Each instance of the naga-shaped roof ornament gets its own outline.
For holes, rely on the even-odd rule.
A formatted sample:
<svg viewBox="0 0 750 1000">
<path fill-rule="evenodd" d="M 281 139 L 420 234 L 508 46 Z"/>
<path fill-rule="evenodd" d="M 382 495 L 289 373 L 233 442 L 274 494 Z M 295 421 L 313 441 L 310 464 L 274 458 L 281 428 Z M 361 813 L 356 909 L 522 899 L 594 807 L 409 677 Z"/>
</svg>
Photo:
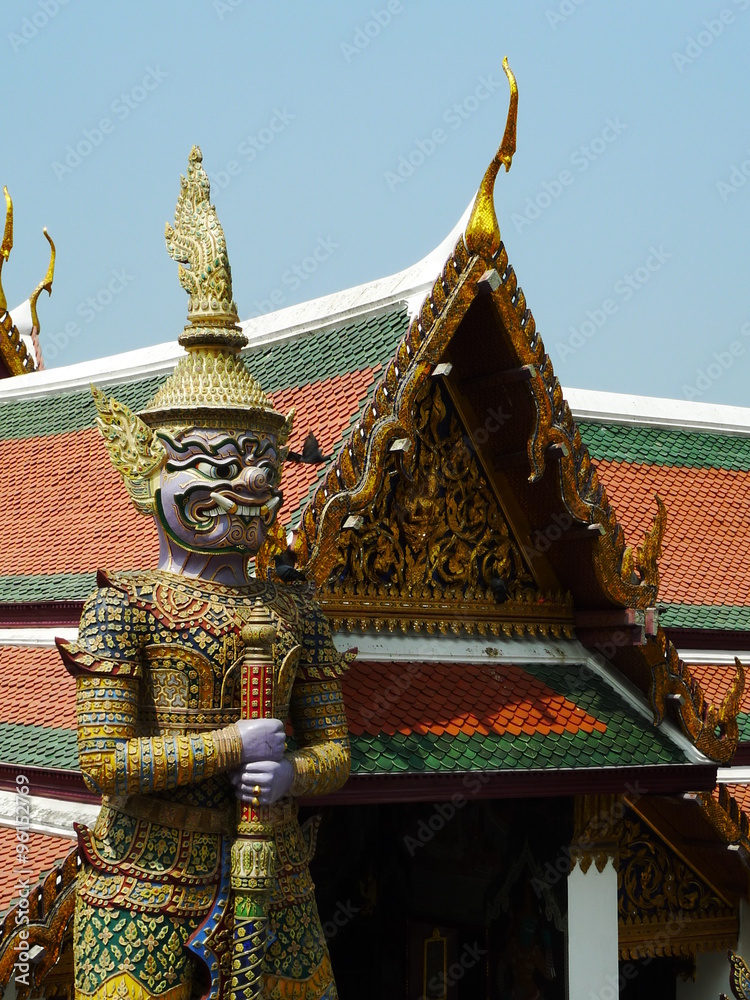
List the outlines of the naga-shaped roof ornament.
<svg viewBox="0 0 750 1000">
<path fill-rule="evenodd" d="M 274 410 L 270 400 L 247 369 L 239 353 L 248 341 L 239 326 L 238 312 L 232 296 L 232 280 L 224 232 L 210 199 L 210 183 L 202 165 L 202 152 L 195 145 L 190 154 L 186 176 L 182 177 L 174 225 L 166 224 L 165 235 L 168 253 L 180 264 L 178 279 L 189 295 L 188 321 L 178 341 L 188 352 L 178 363 L 174 372 L 141 414 L 143 421 L 151 427 L 167 424 L 187 424 L 240 429 L 252 426 L 275 434 L 280 443 L 284 443 L 291 428 L 291 415 L 287 418 Z"/>
<path fill-rule="evenodd" d="M 501 245 L 500 231 L 495 211 L 493 194 L 496 177 L 502 165 L 509 171 L 516 148 L 516 139 L 518 100 L 518 90 L 515 77 L 505 56 L 502 63 L 510 88 L 510 102 L 503 139 L 481 182 L 464 235 L 466 246 L 470 253 L 476 253 L 490 259 L 497 253 Z"/>
<path fill-rule="evenodd" d="M 33 371 L 42 366 L 38 338 L 40 327 L 36 306 L 40 294 L 45 289 L 51 296 L 56 254 L 55 246 L 46 229 L 42 230 L 50 246 L 50 260 L 45 277 L 36 287 L 27 301 L 31 325 L 19 330 L 8 309 L 7 301 L 2 284 L 2 267 L 9 257 L 13 246 L 13 205 L 7 187 L 3 187 L 6 204 L 6 215 L 2 241 L 0 245 L 0 361 L 12 376 Z M 32 346 L 36 357 L 28 350 L 27 343 Z"/>
</svg>

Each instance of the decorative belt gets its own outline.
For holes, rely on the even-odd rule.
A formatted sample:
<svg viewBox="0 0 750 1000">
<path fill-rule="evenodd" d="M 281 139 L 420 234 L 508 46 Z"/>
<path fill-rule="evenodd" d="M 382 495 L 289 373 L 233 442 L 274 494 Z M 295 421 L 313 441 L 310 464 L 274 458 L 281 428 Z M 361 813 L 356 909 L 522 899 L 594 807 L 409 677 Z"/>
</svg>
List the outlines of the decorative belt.
<svg viewBox="0 0 750 1000">
<path fill-rule="evenodd" d="M 186 831 L 203 833 L 226 834 L 232 832 L 235 822 L 236 808 L 233 802 L 223 809 L 190 805 L 143 795 L 132 795 L 123 800 L 109 799 L 106 804 L 127 816 Z"/>
<path fill-rule="evenodd" d="M 161 825 L 186 831 L 203 833 L 224 834 L 234 833 L 236 822 L 236 805 L 232 803 L 223 809 L 190 805 L 144 795 L 132 795 L 123 799 L 111 797 L 103 799 L 103 804 L 135 819 L 141 819 Z M 270 807 L 272 825 L 281 825 L 296 819 L 298 811 L 296 801 L 289 796 L 285 796 Z"/>
</svg>

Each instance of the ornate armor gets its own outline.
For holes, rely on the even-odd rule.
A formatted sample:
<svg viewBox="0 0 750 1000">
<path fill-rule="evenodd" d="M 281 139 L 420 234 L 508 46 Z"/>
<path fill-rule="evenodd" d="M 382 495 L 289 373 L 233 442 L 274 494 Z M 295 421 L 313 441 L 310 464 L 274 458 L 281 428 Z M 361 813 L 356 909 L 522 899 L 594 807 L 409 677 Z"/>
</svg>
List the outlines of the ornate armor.
<svg viewBox="0 0 750 1000">
<path fill-rule="evenodd" d="M 210 959 L 217 987 L 228 975 L 231 908 L 228 907 L 228 850 L 235 816 L 235 798 L 225 771 L 240 764 L 240 741 L 233 723 L 239 718 L 238 675 L 232 669 L 241 651 L 241 622 L 259 597 L 270 611 L 278 627 L 275 647 L 276 681 L 285 681 L 288 702 L 278 714 L 284 721 L 290 717 L 297 747 L 288 754 L 294 765 L 293 796 L 331 792 L 345 782 L 350 767 L 347 728 L 338 678 L 350 656 L 337 653 L 331 641 L 328 622 L 300 586 L 255 582 L 242 589 L 190 580 L 163 571 L 100 576 L 100 588 L 87 602 L 77 643 L 59 642 L 66 666 L 77 678 L 80 760 L 88 786 L 103 795 L 103 807 L 94 830 L 78 829 L 83 868 L 78 880 L 77 937 L 84 957 L 76 964 L 76 995 L 190 998 L 194 963 L 184 946 Z M 332 976 L 307 866 L 314 844 L 313 830 L 299 830 L 294 799 L 288 796 L 273 805 L 278 875 L 271 895 L 271 940 L 266 954 L 264 997 L 331 997 Z M 292 678 L 280 678 L 278 669 L 291 649 L 301 646 Z M 285 982 L 305 983 L 306 992 L 285 992 Z"/>
</svg>

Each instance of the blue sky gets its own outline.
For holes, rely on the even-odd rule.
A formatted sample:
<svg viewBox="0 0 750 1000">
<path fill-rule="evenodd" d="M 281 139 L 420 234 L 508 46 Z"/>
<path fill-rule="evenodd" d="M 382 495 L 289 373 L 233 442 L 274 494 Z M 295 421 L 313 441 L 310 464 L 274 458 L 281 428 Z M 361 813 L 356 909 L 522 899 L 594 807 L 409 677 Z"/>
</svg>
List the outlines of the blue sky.
<svg viewBox="0 0 750 1000">
<path fill-rule="evenodd" d="M 498 177 L 495 201 L 503 238 L 563 385 L 748 405 L 750 358 L 750 68 L 750 0 L 651 2 L 644 0 L 466 0 L 389 0 L 303 3 L 212 0 L 106 3 L 87 0 L 18 0 L 2 7 L 3 84 L 1 176 L 16 204 L 15 249 L 2 275 L 10 304 L 24 299 L 46 270 L 45 224 L 58 245 L 58 266 L 53 296 L 39 305 L 50 368 L 174 339 L 184 324 L 186 299 L 163 241 L 192 143 L 200 144 L 232 261 L 235 296 L 242 318 L 334 291 L 400 270 L 424 256 L 449 232 L 473 195 L 504 129 L 508 95 L 500 61 L 507 54 L 520 86 L 518 149 L 511 171 Z M 296 271 L 318 247 L 319 265 L 311 274 Z"/>
</svg>

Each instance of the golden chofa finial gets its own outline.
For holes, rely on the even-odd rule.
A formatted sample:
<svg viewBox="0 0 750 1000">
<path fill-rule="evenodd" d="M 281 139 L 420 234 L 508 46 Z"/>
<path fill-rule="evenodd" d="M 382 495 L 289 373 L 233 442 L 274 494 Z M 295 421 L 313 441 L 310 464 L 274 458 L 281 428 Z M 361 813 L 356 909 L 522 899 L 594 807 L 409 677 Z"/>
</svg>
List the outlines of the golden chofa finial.
<svg viewBox="0 0 750 1000">
<path fill-rule="evenodd" d="M 6 204 L 6 215 L 3 238 L 0 244 L 0 314 L 7 311 L 7 300 L 2 286 L 1 275 L 3 265 L 9 258 L 13 245 L 13 204 L 7 188 L 3 187 Z M 55 246 L 45 227 L 43 233 L 51 247 L 50 260 L 45 277 L 32 293 L 29 299 L 33 328 L 38 332 L 40 327 L 36 310 L 36 304 L 42 290 L 46 290 L 51 296 L 56 254 Z"/>
<path fill-rule="evenodd" d="M 30 308 L 33 328 L 39 331 L 40 327 L 36 307 L 37 302 L 40 294 L 44 289 L 51 297 L 54 275 L 56 256 L 56 250 L 55 245 L 48 233 L 45 227 L 43 233 L 50 246 L 50 259 L 46 275 L 33 291 L 29 299 Z"/>
<path fill-rule="evenodd" d="M 8 259 L 13 246 L 13 204 L 6 186 L 3 190 L 6 202 L 6 214 L 3 238 L 0 247 L 0 312 L 7 312 L 7 301 L 3 290 L 1 277 L 3 265 Z"/>
<path fill-rule="evenodd" d="M 505 56 L 502 64 L 510 86 L 510 102 L 504 135 L 499 148 L 482 179 L 464 235 L 467 248 L 472 254 L 478 254 L 490 260 L 499 249 L 501 244 L 500 232 L 495 211 L 493 193 L 496 176 L 502 164 L 508 172 L 516 149 L 517 111 L 518 107 L 518 90 L 515 77 Z"/>
<path fill-rule="evenodd" d="M 175 225 L 165 224 L 165 238 L 169 255 L 180 263 L 179 280 L 189 295 L 188 323 L 178 341 L 187 349 L 198 347 L 220 347 L 239 350 L 248 342 L 239 328 L 237 308 L 232 298 L 232 280 L 224 233 L 214 207 L 210 202 L 210 183 L 202 165 L 202 152 L 195 145 L 190 152 L 186 176 L 181 177 L 181 188 L 175 211 Z"/>
</svg>

